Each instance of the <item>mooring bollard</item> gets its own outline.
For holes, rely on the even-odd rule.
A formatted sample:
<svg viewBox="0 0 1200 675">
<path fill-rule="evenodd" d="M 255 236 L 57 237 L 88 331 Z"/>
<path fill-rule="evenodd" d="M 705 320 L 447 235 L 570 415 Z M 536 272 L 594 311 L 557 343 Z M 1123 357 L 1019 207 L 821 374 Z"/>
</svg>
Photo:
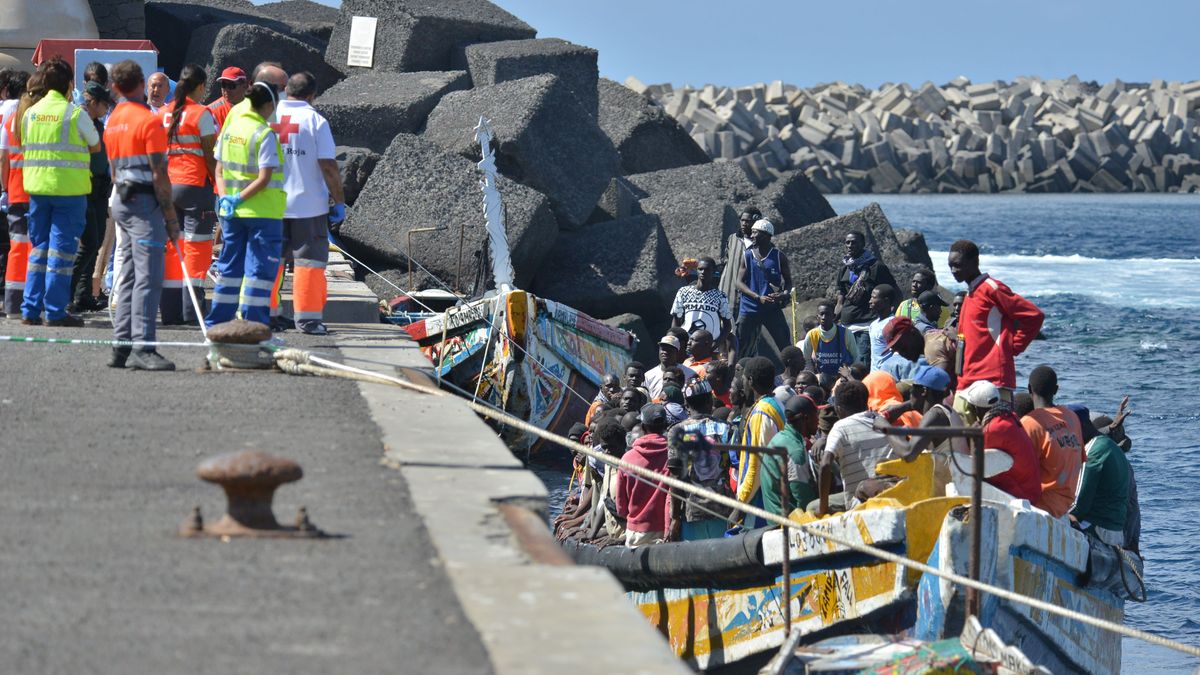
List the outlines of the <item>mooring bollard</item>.
<svg viewBox="0 0 1200 675">
<path fill-rule="evenodd" d="M 271 506 L 275 490 L 282 485 L 300 480 L 304 472 L 297 462 L 258 451 L 243 451 L 218 456 L 201 463 L 197 468 L 197 474 L 202 480 L 220 485 L 225 492 L 227 500 L 227 513 L 216 523 L 205 525 L 198 505 L 180 527 L 179 534 L 186 537 L 301 538 L 319 538 L 327 535 L 309 521 L 307 509 L 301 506 L 294 526 L 282 526 L 276 519 Z"/>
</svg>

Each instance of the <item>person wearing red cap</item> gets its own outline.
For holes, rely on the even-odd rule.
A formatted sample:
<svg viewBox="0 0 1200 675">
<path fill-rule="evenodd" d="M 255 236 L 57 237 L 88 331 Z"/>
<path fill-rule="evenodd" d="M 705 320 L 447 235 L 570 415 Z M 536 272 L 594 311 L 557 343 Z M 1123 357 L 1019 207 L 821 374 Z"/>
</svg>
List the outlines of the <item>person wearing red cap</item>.
<svg viewBox="0 0 1200 675">
<path fill-rule="evenodd" d="M 911 379 L 912 373 L 921 365 L 928 365 L 924 357 L 925 340 L 913 322 L 906 317 L 893 317 L 888 320 L 883 329 L 883 339 L 886 349 L 879 361 L 871 364 L 871 372 L 880 371 L 888 373 L 896 381 Z"/>
<path fill-rule="evenodd" d="M 220 131 L 230 110 L 245 98 L 249 85 L 247 75 L 240 67 L 226 67 L 217 81 L 222 93 L 221 97 L 207 106 L 217 123 L 217 131 Z"/>
</svg>

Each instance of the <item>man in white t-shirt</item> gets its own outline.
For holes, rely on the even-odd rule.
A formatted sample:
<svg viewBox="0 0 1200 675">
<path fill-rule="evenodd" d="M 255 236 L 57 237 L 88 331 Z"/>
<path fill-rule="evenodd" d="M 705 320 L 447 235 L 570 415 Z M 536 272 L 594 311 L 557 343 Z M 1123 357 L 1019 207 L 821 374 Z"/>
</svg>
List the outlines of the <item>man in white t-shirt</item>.
<svg viewBox="0 0 1200 675">
<path fill-rule="evenodd" d="M 674 326 L 681 327 L 690 334 L 700 330 L 705 330 L 712 334 L 713 344 L 720 345 L 724 342 L 726 354 L 735 352 L 731 327 L 732 315 L 728 296 L 717 285 L 715 279 L 716 263 L 713 258 L 706 256 L 697 259 L 697 282 L 681 287 L 676 295 L 670 312 Z"/>
<path fill-rule="evenodd" d="M 652 403 L 662 398 L 665 371 L 672 368 L 678 368 L 683 374 L 682 382 L 678 383 L 681 387 L 697 375 L 693 369 L 682 364 L 683 348 L 676 336 L 668 334 L 659 341 L 659 356 L 660 364 L 645 373 L 645 384 Z"/>
<path fill-rule="evenodd" d="M 324 336 L 328 331 L 322 319 L 327 293 L 325 273 L 329 252 L 328 232 L 330 224 L 339 225 L 345 217 L 344 195 L 335 157 L 335 144 L 327 120 L 312 107 L 318 83 L 310 72 L 300 72 L 291 76 L 286 87 L 288 99 L 280 102 L 273 126 L 284 149 L 286 205 L 284 220 L 284 255 L 294 261 L 293 282 L 293 300 L 295 324 L 303 333 Z M 272 323 L 276 324 L 281 311 L 277 294 L 272 297 Z"/>
</svg>

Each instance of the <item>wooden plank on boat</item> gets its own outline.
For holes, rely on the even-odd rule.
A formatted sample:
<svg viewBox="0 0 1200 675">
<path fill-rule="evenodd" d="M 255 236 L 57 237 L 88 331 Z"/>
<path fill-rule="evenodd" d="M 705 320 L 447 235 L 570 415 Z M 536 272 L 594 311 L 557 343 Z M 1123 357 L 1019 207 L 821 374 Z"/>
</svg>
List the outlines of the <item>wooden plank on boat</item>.
<svg viewBox="0 0 1200 675">
<path fill-rule="evenodd" d="M 885 547 L 891 544 L 903 544 L 906 534 L 906 513 L 904 509 L 892 508 L 878 508 L 852 511 L 805 525 L 808 529 L 821 531 L 860 544 Z M 801 561 L 835 553 L 845 552 L 849 549 L 820 536 L 797 528 L 789 528 L 789 553 L 791 561 Z M 782 565 L 782 530 L 773 530 L 764 534 L 762 542 L 763 562 L 768 565 Z"/>
<path fill-rule="evenodd" d="M 546 311 L 554 321 L 564 324 L 590 335 L 628 350 L 632 351 L 634 339 L 631 333 L 608 325 L 561 303 L 543 299 Z"/>
<path fill-rule="evenodd" d="M 442 313 L 404 327 L 407 332 L 422 346 L 441 340 L 444 333 L 447 337 L 456 335 L 477 323 L 487 325 L 491 314 L 492 298 L 486 298 L 451 308 Z"/>
</svg>

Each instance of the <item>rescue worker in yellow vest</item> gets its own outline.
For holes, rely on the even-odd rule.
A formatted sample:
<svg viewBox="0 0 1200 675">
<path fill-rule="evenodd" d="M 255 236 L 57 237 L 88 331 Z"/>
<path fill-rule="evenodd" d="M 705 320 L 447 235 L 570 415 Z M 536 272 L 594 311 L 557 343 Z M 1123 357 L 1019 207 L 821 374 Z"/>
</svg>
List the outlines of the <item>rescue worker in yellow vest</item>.
<svg viewBox="0 0 1200 675">
<path fill-rule="evenodd" d="M 115 64 L 111 73 L 114 88 L 122 99 L 111 114 L 105 129 L 105 143 L 116 193 L 112 208 L 113 219 L 123 234 L 118 244 L 117 256 L 122 261 L 114 283 L 116 294 L 114 333 L 117 340 L 142 342 L 135 351 L 129 346 L 115 347 L 109 365 L 118 368 L 128 365 L 135 370 L 174 371 L 174 364 L 159 354 L 154 344 L 156 337 L 155 321 L 163 286 L 165 247 L 177 245 L 180 228 L 173 200 L 168 168 L 168 145 L 166 129 L 144 100 L 146 82 L 140 66 L 131 59 Z"/>
<path fill-rule="evenodd" d="M 295 324 L 305 334 L 326 335 L 328 331 L 323 321 L 323 312 L 327 296 L 326 268 L 329 254 L 329 224 L 339 224 L 345 217 L 344 195 L 335 157 L 335 144 L 328 122 L 311 105 L 317 90 L 316 79 L 310 72 L 300 72 L 289 78 L 286 90 L 289 99 L 280 102 L 277 114 L 278 122 L 273 125 L 284 148 L 285 186 L 287 205 L 283 222 L 284 256 L 293 260 L 293 303 Z M 280 311 L 278 290 L 272 293 L 272 327 Z M 276 288 L 282 283 L 284 269 L 281 265 Z"/>
<path fill-rule="evenodd" d="M 205 320 L 208 327 L 231 320 L 239 310 L 243 319 L 269 325 L 270 296 L 281 258 L 282 242 L 282 220 L 286 206 L 283 175 L 283 153 L 276 134 L 267 123 L 276 109 L 279 92 L 271 83 L 256 81 L 247 93 L 250 110 L 234 118 L 231 114 L 221 132 L 216 152 L 218 189 L 217 212 L 222 221 L 223 247 L 217 265 L 218 273 L 211 308 Z"/>
<path fill-rule="evenodd" d="M 30 196 L 28 226 L 31 249 L 27 269 L 26 288 L 21 309 L 23 325 L 37 325 L 44 311 L 46 326 L 81 327 L 84 321 L 66 312 L 71 298 L 72 275 L 80 236 L 85 226 L 86 199 L 92 188 L 89 166 L 90 153 L 99 151 L 100 137 L 91 119 L 82 108 L 69 101 L 67 97 L 73 86 L 72 66 L 59 57 L 52 57 L 39 65 L 38 72 L 47 90 L 45 97 L 27 110 L 21 121 L 24 187 Z"/>
</svg>

